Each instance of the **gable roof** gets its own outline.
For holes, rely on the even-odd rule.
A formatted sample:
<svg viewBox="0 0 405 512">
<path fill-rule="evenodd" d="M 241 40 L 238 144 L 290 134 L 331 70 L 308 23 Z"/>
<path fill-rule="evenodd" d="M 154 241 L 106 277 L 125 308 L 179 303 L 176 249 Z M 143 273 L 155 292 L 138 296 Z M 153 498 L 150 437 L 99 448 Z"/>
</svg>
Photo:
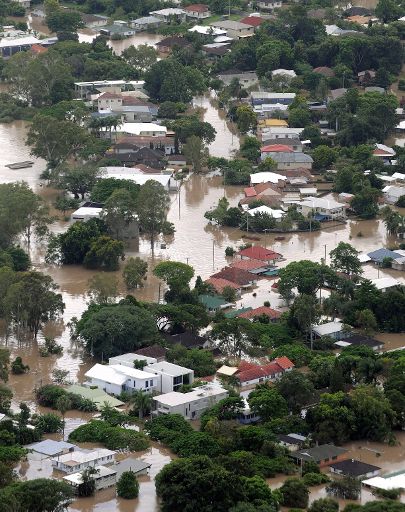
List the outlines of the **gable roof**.
<svg viewBox="0 0 405 512">
<path fill-rule="evenodd" d="M 252 259 L 245 259 L 247 260 L 240 259 L 236 259 L 229 265 L 232 267 L 236 267 L 234 268 L 242 269 L 247 271 L 252 270 L 268 267 L 268 266 L 264 261 Z"/>
<path fill-rule="evenodd" d="M 137 349 L 136 354 L 141 355 L 148 357 L 152 357 L 158 359 L 165 357 L 167 350 L 166 348 L 160 345 L 156 344 L 140 349 Z"/>
<path fill-rule="evenodd" d="M 385 248 L 381 248 L 374 251 L 367 253 L 367 254 L 371 260 L 378 262 L 382 262 L 385 258 L 390 258 L 394 259 L 399 257 L 401 256 L 399 253 L 389 250 Z"/>
<path fill-rule="evenodd" d="M 274 362 L 275 362 L 285 370 L 287 370 L 291 369 L 295 367 L 295 365 L 289 358 L 285 356 L 280 356 L 282 357 L 275 358 Z"/>
<path fill-rule="evenodd" d="M 170 36 L 156 43 L 156 46 L 161 47 L 172 47 L 176 46 L 183 47 L 190 46 L 191 44 L 188 40 L 182 37 L 174 36 Z"/>
<path fill-rule="evenodd" d="M 225 279 L 232 282 L 242 286 L 250 284 L 254 279 L 251 273 L 243 269 L 228 266 L 224 268 L 219 272 L 211 276 L 215 278 Z"/>
<path fill-rule="evenodd" d="M 201 13 L 210 11 L 208 5 L 204 4 L 193 4 L 183 8 L 185 9 L 183 10 L 190 12 L 201 12 Z"/>
<path fill-rule="evenodd" d="M 211 277 L 205 281 L 206 283 L 211 284 L 218 293 L 222 293 L 222 292 L 225 287 L 229 287 L 235 290 L 239 290 L 240 286 L 235 283 L 228 280 L 221 278 Z"/>
<path fill-rule="evenodd" d="M 281 254 L 269 249 L 267 249 L 261 246 L 251 246 L 240 251 L 236 255 L 247 257 L 253 259 L 265 261 L 277 259 L 281 258 Z"/>
<path fill-rule="evenodd" d="M 341 455 L 347 452 L 349 450 L 330 444 L 326 444 L 324 445 L 316 446 L 312 448 L 297 451 L 292 453 L 291 456 L 293 458 L 305 461 L 314 461 L 319 463 L 324 460 L 329 459 L 333 457 Z"/>
<path fill-rule="evenodd" d="M 280 153 L 278 152 L 289 153 L 293 153 L 293 151 L 290 146 L 279 144 L 271 144 L 273 145 L 268 145 L 264 146 L 261 148 L 261 152 L 271 152 L 276 153 L 274 152 Z"/>
<path fill-rule="evenodd" d="M 265 20 L 262 18 L 258 16 L 248 16 L 240 20 L 240 24 L 241 23 L 256 27 L 261 25 Z"/>
<path fill-rule="evenodd" d="M 239 318 L 253 319 L 253 318 L 262 316 L 262 315 L 266 316 L 271 319 L 276 319 L 280 318 L 281 314 L 282 313 L 278 311 L 266 306 L 262 306 L 257 308 L 244 312 L 239 315 L 238 314 Z"/>
<path fill-rule="evenodd" d="M 348 459 L 339 462 L 335 462 L 330 464 L 330 468 L 332 468 L 340 473 L 353 477 L 358 477 L 366 474 L 372 472 L 378 471 L 382 468 L 353 459 Z"/>
<path fill-rule="evenodd" d="M 265 378 L 273 377 L 279 373 L 283 373 L 283 369 L 276 363 L 272 362 L 264 365 L 252 365 L 252 367 L 245 370 L 239 372 L 236 376 L 240 382 L 245 382 L 257 379 L 262 377 Z"/>
</svg>

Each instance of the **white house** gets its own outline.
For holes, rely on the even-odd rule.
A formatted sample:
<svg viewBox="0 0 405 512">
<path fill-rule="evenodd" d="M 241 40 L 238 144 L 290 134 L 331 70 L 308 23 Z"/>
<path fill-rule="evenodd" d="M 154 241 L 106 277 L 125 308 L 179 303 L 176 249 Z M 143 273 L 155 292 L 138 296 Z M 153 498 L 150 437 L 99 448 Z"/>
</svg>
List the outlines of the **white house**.
<svg viewBox="0 0 405 512">
<path fill-rule="evenodd" d="M 332 197 L 319 198 L 317 197 L 309 197 L 297 203 L 297 210 L 306 217 L 310 214 L 313 215 L 315 220 L 326 220 L 341 219 L 346 217 L 346 204 L 336 202 Z"/>
<path fill-rule="evenodd" d="M 103 167 L 99 169 L 103 171 L 103 174 L 101 176 L 102 179 L 112 178 L 126 180 L 130 180 L 140 185 L 144 185 L 147 181 L 151 180 L 159 182 L 167 191 L 176 190 L 178 189 L 178 180 L 175 180 L 171 175 L 167 174 L 141 174 L 134 172 L 134 168 L 119 167 L 115 167 Z"/>
<path fill-rule="evenodd" d="M 339 339 L 346 334 L 343 331 L 343 323 L 338 321 L 329 322 L 322 324 L 316 325 L 312 325 L 312 331 L 315 336 L 320 338 L 326 336 L 331 337 L 335 339 Z"/>
<path fill-rule="evenodd" d="M 193 5 L 186 6 L 184 9 L 186 13 L 187 17 L 198 19 L 203 19 L 208 18 L 212 15 L 209 9 L 209 6 L 205 4 L 191 4 Z"/>
<path fill-rule="evenodd" d="M 131 368 L 135 368 L 135 361 L 146 361 L 147 364 L 152 364 L 157 362 L 156 358 L 139 355 L 135 353 L 128 353 L 109 358 L 109 365 L 122 365 Z"/>
<path fill-rule="evenodd" d="M 51 458 L 52 467 L 60 471 L 67 473 L 73 473 L 80 472 L 88 467 L 93 467 L 101 465 L 114 463 L 115 459 L 115 451 L 102 448 L 90 451 L 78 450 L 73 452 Z"/>
<path fill-rule="evenodd" d="M 261 10 L 269 11 L 273 11 L 273 10 L 281 7 L 282 5 L 282 1 L 280 0 L 258 0 L 258 2 L 256 2 L 257 7 Z"/>
<path fill-rule="evenodd" d="M 396 279 L 392 277 L 382 277 L 384 278 L 380 278 L 371 280 L 372 284 L 374 284 L 378 290 L 384 292 L 391 288 L 394 288 L 401 285 L 401 283 Z"/>
<path fill-rule="evenodd" d="M 171 363 L 163 361 L 146 366 L 143 371 L 160 377 L 159 379 L 157 391 L 164 393 L 176 391 L 184 384 L 192 384 L 194 380 L 194 371 L 190 369 Z"/>
<path fill-rule="evenodd" d="M 160 378 L 152 376 L 151 373 L 119 364 L 108 366 L 97 364 L 85 373 L 88 380 L 86 386 L 96 386 L 101 389 L 110 394 L 119 395 L 124 391 L 142 391 L 150 394 L 154 389 L 159 389 Z"/>
<path fill-rule="evenodd" d="M 378 476 L 362 481 L 362 486 L 373 489 L 380 489 L 385 490 L 400 489 L 405 490 L 405 470 L 397 472 L 383 476 Z"/>
<path fill-rule="evenodd" d="M 71 218 L 74 221 L 85 221 L 89 220 L 93 218 L 100 218 L 100 215 L 102 211 L 101 207 L 82 206 L 72 213 Z"/>
<path fill-rule="evenodd" d="M 171 414 L 179 414 L 188 419 L 198 419 L 204 411 L 214 405 L 221 400 L 228 397 L 228 391 L 218 385 L 212 384 L 207 385 L 196 388 L 192 391 L 187 393 L 171 392 L 161 395 L 153 397 L 156 407 L 154 415 Z"/>
<path fill-rule="evenodd" d="M 95 490 L 100 490 L 115 486 L 116 484 L 117 471 L 107 467 L 103 466 L 95 466 L 96 473 L 91 476 L 95 482 Z M 83 479 L 82 472 L 77 472 L 63 477 L 63 480 L 72 487 L 77 494 L 79 486 L 83 483 Z"/>
<path fill-rule="evenodd" d="M 141 123 L 132 123 L 124 123 L 118 126 L 114 130 L 115 133 L 123 133 L 128 135 L 147 136 L 166 136 L 167 132 L 167 127 L 159 125 L 155 123 L 147 123 L 149 122 Z M 103 131 L 108 131 L 106 127 L 100 130 Z"/>
<path fill-rule="evenodd" d="M 150 12 L 149 15 L 156 17 L 165 22 L 165 23 L 175 19 L 182 22 L 186 20 L 187 13 L 183 9 L 177 8 L 166 8 Z"/>
<path fill-rule="evenodd" d="M 385 202 L 391 204 L 395 204 L 401 196 L 405 195 L 405 187 L 401 187 L 393 185 L 389 185 L 383 188 L 384 198 Z"/>
<path fill-rule="evenodd" d="M 258 84 L 258 77 L 255 71 L 240 71 L 230 70 L 228 71 L 223 71 L 216 76 L 226 85 L 230 85 L 232 81 L 236 79 L 239 81 L 240 85 L 246 88 Z"/>
<path fill-rule="evenodd" d="M 279 221 L 284 217 L 285 213 L 284 211 L 276 209 L 273 209 L 267 206 L 263 205 L 246 211 L 252 216 L 254 216 L 257 214 L 266 214 L 272 217 L 277 221 Z"/>
<path fill-rule="evenodd" d="M 271 172 L 260 172 L 258 173 L 254 173 L 250 175 L 250 179 L 251 185 L 256 185 L 262 183 L 272 183 L 276 184 L 280 181 L 286 181 L 287 177 L 280 174 L 275 173 Z"/>
<path fill-rule="evenodd" d="M 225 30 L 227 36 L 233 39 L 242 39 L 248 37 L 254 36 L 254 27 L 237 21 L 229 20 L 219 21 L 211 23 L 211 26 Z"/>
</svg>

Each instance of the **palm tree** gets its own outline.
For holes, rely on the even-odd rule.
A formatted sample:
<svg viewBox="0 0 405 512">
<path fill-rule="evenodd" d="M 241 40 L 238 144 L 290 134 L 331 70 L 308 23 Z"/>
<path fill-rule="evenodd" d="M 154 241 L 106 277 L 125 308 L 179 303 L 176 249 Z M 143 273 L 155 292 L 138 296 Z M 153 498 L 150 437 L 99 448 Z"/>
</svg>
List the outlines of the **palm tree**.
<svg viewBox="0 0 405 512">
<path fill-rule="evenodd" d="M 61 413 L 63 421 L 63 437 L 64 439 L 65 429 L 65 416 L 66 412 L 72 408 L 72 403 L 70 398 L 66 395 L 63 395 L 58 398 L 56 402 L 56 406 L 57 410 Z"/>
<path fill-rule="evenodd" d="M 135 391 L 131 397 L 130 402 L 133 406 L 134 410 L 138 410 L 139 419 L 143 419 L 144 413 L 151 410 L 152 406 L 152 397 L 150 394 L 140 391 Z"/>
</svg>

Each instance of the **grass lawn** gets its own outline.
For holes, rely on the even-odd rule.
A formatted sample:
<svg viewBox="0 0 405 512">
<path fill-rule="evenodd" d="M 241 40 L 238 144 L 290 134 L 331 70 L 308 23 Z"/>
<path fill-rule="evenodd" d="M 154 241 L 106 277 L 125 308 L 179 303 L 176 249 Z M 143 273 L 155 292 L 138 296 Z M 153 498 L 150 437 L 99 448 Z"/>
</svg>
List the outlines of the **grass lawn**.
<svg viewBox="0 0 405 512">
<path fill-rule="evenodd" d="M 202 24 L 204 25 L 208 25 L 213 22 L 222 21 L 223 19 L 223 15 L 214 15 L 210 17 L 203 20 Z M 228 17 L 224 19 L 227 19 L 235 21 L 239 21 L 241 18 L 241 16 L 236 14 L 231 14 L 229 18 Z"/>
</svg>

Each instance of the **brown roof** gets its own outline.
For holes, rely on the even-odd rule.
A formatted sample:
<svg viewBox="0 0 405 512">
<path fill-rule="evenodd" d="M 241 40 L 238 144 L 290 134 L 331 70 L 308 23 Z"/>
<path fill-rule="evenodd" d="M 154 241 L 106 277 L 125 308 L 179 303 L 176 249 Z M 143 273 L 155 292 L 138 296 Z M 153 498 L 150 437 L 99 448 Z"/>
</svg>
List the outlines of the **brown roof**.
<svg viewBox="0 0 405 512">
<path fill-rule="evenodd" d="M 261 377 L 271 377 L 283 372 L 284 370 L 276 363 L 273 362 L 265 365 L 256 365 L 248 369 L 239 372 L 236 376 L 240 382 L 244 382 L 260 378 Z"/>
<path fill-rule="evenodd" d="M 224 55 L 230 51 L 229 45 L 223 45 L 225 46 L 217 47 L 209 47 L 203 46 L 202 49 L 206 54 L 209 54 L 221 56 Z"/>
<path fill-rule="evenodd" d="M 237 316 L 240 318 L 252 319 L 256 317 L 265 316 L 266 316 L 272 320 L 280 318 L 281 314 L 282 313 L 278 311 L 266 306 L 262 306 L 248 311 L 246 311 Z"/>
<path fill-rule="evenodd" d="M 164 39 L 157 43 L 156 42 L 156 46 L 161 47 L 169 47 L 171 48 L 176 46 L 183 47 L 190 46 L 191 44 L 188 40 L 182 37 L 175 36 L 171 36 Z"/>
<path fill-rule="evenodd" d="M 241 23 L 242 23 L 255 27 L 260 26 L 265 20 L 262 18 L 258 16 L 248 16 L 238 21 Z"/>
<path fill-rule="evenodd" d="M 278 364 L 282 368 L 285 370 L 291 369 L 295 367 L 294 363 L 287 357 L 285 356 L 280 356 L 282 357 L 275 358 L 274 362 Z"/>
<path fill-rule="evenodd" d="M 157 107 L 152 103 L 147 101 L 136 97 L 134 96 L 122 96 L 122 100 L 123 106 L 140 106 L 153 107 Z"/>
<path fill-rule="evenodd" d="M 224 268 L 219 272 L 211 276 L 215 278 L 224 279 L 230 281 L 238 285 L 242 286 L 251 284 L 254 279 L 253 275 L 249 272 L 245 270 L 238 268 L 229 266 Z"/>
<path fill-rule="evenodd" d="M 267 249 L 261 246 L 252 246 L 247 248 L 240 251 L 238 255 L 247 257 L 253 259 L 265 261 L 276 259 L 279 259 L 282 255 L 270 249 Z"/>
<path fill-rule="evenodd" d="M 243 198 L 239 201 L 239 204 L 243 205 L 245 204 L 250 205 L 250 204 L 255 202 L 256 201 L 260 201 L 265 205 L 270 206 L 268 207 L 279 206 L 280 204 L 280 193 L 276 196 L 272 196 L 268 195 L 265 193 L 259 195 L 251 197 L 247 197 Z"/>
<path fill-rule="evenodd" d="M 235 259 L 230 265 L 230 266 L 248 271 L 257 269 L 262 268 L 267 266 L 265 262 L 259 260 L 249 259 L 245 260 L 239 259 Z"/>
<path fill-rule="evenodd" d="M 297 169 L 279 170 L 278 169 L 277 174 L 279 174 L 288 178 L 301 177 L 305 177 L 309 179 L 313 178 L 311 173 L 308 169 L 298 168 Z"/>
<path fill-rule="evenodd" d="M 334 77 L 335 75 L 334 71 L 329 67 L 325 66 L 321 66 L 313 69 L 313 72 L 316 73 L 320 74 L 326 77 Z"/>
<path fill-rule="evenodd" d="M 109 99 L 118 98 L 122 98 L 122 95 L 117 93 L 107 92 L 105 92 L 99 95 L 98 99 L 106 99 L 111 98 Z"/>
<path fill-rule="evenodd" d="M 193 4 L 183 8 L 185 11 L 196 12 L 205 12 L 209 11 L 209 9 L 208 5 L 204 4 Z"/>
<path fill-rule="evenodd" d="M 157 344 L 156 344 L 136 350 L 136 354 L 142 355 L 146 357 L 152 357 L 158 359 L 165 357 L 167 350 L 167 349 Z"/>
<path fill-rule="evenodd" d="M 205 281 L 208 284 L 212 285 L 215 290 L 219 293 L 221 293 L 225 287 L 229 287 L 235 290 L 239 290 L 240 286 L 232 282 L 222 278 L 220 278 L 211 277 Z"/>
</svg>

